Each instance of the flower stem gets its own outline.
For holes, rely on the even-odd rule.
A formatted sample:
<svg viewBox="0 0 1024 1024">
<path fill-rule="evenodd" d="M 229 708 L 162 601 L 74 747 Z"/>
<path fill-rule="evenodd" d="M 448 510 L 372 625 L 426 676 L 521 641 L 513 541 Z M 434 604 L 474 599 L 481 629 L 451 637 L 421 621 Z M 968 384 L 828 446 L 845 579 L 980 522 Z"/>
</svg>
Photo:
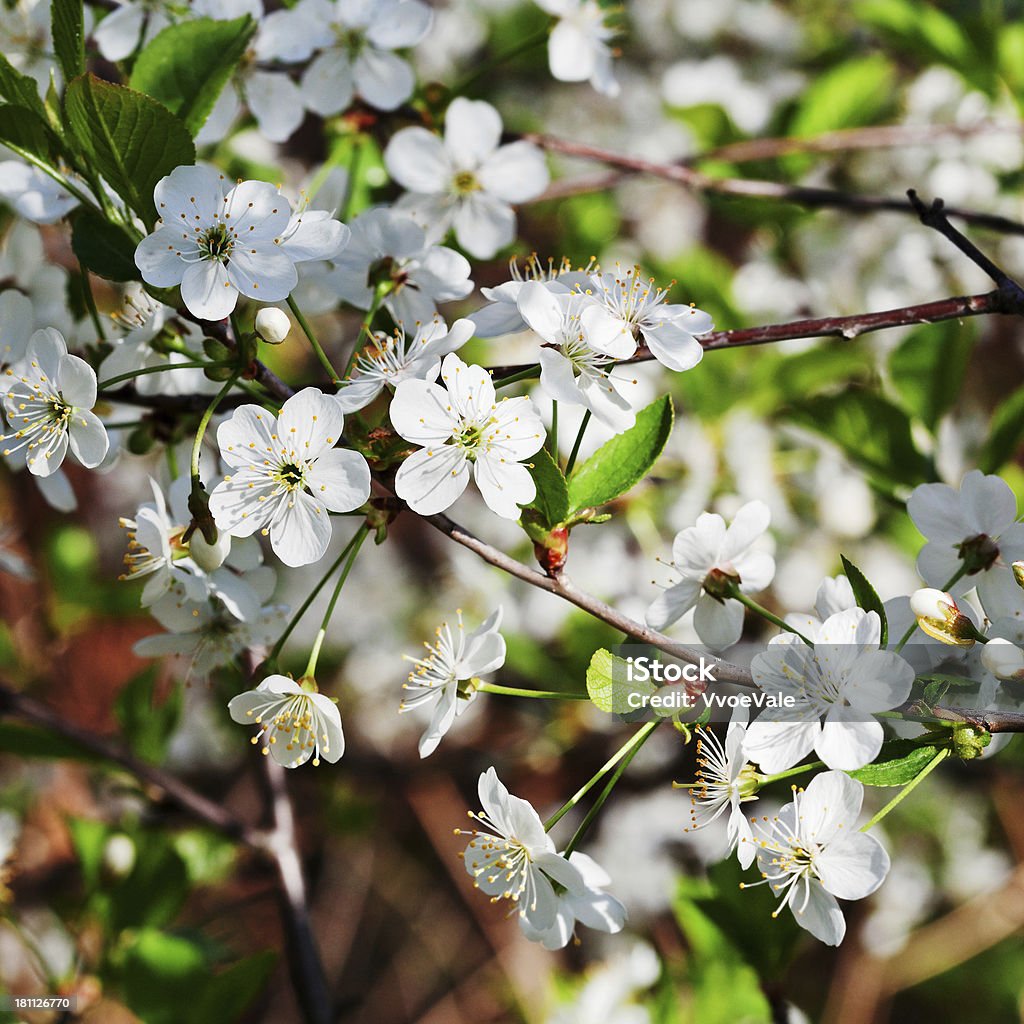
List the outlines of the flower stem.
<svg viewBox="0 0 1024 1024">
<path fill-rule="evenodd" d="M 342 222 L 346 222 L 350 216 L 355 195 L 359 170 L 366 143 L 365 138 L 360 135 L 353 139 L 349 161 L 345 191 L 341 206 L 338 213 L 338 217 Z"/>
<path fill-rule="evenodd" d="M 267 663 L 273 665 L 280 655 L 284 645 L 308 609 L 334 573 L 349 556 L 360 535 L 358 531 L 351 539 L 293 615 L 268 656 Z"/>
<path fill-rule="evenodd" d="M 368 339 L 371 335 L 373 322 L 385 298 L 393 289 L 391 282 L 381 282 L 376 286 L 372 300 L 361 325 L 359 334 L 353 346 L 346 363 L 343 377 L 348 378 L 356 357 L 363 345 L 364 334 Z"/>
<path fill-rule="evenodd" d="M 476 687 L 477 691 L 508 696 L 532 698 L 571 700 L 590 700 L 589 695 L 576 693 L 538 690 L 510 687 L 496 684 L 481 682 Z"/>
<path fill-rule="evenodd" d="M 347 547 L 348 557 L 336 584 L 316 638 L 305 670 L 302 678 L 312 678 L 315 674 L 316 667 L 323 641 L 341 591 L 353 567 L 359 551 L 369 532 L 369 528 L 364 522 L 359 528 Z"/>
<path fill-rule="evenodd" d="M 200 483 L 199 466 L 202 444 L 208 426 L 219 404 L 227 395 L 235 383 L 235 377 L 231 376 L 224 384 L 208 405 L 202 416 L 198 425 L 192 449 L 190 467 L 193 486 Z"/>
<path fill-rule="evenodd" d="M 494 381 L 495 390 L 523 380 L 533 379 L 539 376 L 540 370 L 539 363 L 525 368 L 515 373 Z"/>
<path fill-rule="evenodd" d="M 124 373 L 100 382 L 96 387 L 101 391 L 114 385 L 137 377 L 155 373 L 166 372 L 181 369 L 201 369 L 214 368 L 235 365 L 229 362 L 215 362 L 189 361 L 142 368 L 138 370 Z"/>
<path fill-rule="evenodd" d="M 565 848 L 564 854 L 567 858 L 582 840 L 609 796 L 635 755 L 660 723 L 660 719 L 643 726 L 634 736 L 632 744 L 607 783 L 588 812 Z"/>
<path fill-rule="evenodd" d="M 799 765 L 781 772 L 766 776 L 758 776 L 758 784 L 760 788 L 782 780 L 802 774 L 809 771 L 824 767 L 824 762 L 818 760 L 803 765 Z"/>
<path fill-rule="evenodd" d="M 295 317 L 311 345 L 317 358 L 329 375 L 332 382 L 337 385 L 341 379 L 319 342 L 312 328 L 292 296 L 288 295 L 287 302 L 289 308 Z"/>
<path fill-rule="evenodd" d="M 746 608 L 787 632 L 794 634 L 807 645 L 813 647 L 813 642 L 793 627 L 740 591 L 734 583 L 729 596 L 738 601 Z"/>
<path fill-rule="evenodd" d="M 557 466 L 558 458 L 558 402 L 553 400 L 552 403 L 552 410 L 551 425 L 546 446 L 551 454 L 553 460 Z"/>
<path fill-rule="evenodd" d="M 904 798 L 952 752 L 948 746 L 938 750 L 932 759 L 919 774 L 902 788 L 899 793 L 863 826 L 859 831 L 866 832 L 879 822 L 904 799 Z"/>
<path fill-rule="evenodd" d="M 896 653 L 900 653 L 911 637 L 919 627 L 915 617 L 915 620 L 905 633 L 895 648 Z M 955 574 L 951 577 L 941 589 L 946 592 L 966 574 L 966 564 L 962 564 Z"/>
<path fill-rule="evenodd" d="M 565 476 L 568 477 L 574 468 L 582 441 L 592 415 L 591 411 L 587 409 L 584 415 L 571 452 L 565 468 Z"/>
<path fill-rule="evenodd" d="M 483 62 L 481 66 L 458 82 L 452 89 L 452 95 L 457 96 L 464 95 L 467 89 L 494 69 L 525 53 L 546 41 L 550 33 L 550 26 L 546 26 L 543 30 L 532 35 L 504 51 Z"/>
</svg>

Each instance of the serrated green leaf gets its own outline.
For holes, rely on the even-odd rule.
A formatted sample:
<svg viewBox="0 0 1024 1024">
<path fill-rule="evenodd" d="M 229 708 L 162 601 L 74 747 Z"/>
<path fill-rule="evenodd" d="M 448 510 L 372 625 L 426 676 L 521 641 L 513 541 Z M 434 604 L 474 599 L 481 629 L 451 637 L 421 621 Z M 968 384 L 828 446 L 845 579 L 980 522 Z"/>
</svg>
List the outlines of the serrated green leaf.
<svg viewBox="0 0 1024 1024">
<path fill-rule="evenodd" d="M 15 69 L 6 56 L 0 53 L 0 96 L 9 103 L 27 108 L 44 120 L 46 116 L 43 102 L 39 95 L 38 87 L 35 80 Z"/>
<path fill-rule="evenodd" d="M 988 436 L 978 457 L 978 467 L 985 474 L 995 473 L 1015 456 L 1024 438 L 1024 388 L 1020 388 L 998 406 L 995 410 L 989 424 Z"/>
<path fill-rule="evenodd" d="M 787 415 L 793 421 L 831 440 L 840 447 L 852 462 L 866 470 L 876 482 L 890 489 L 897 486 L 911 486 L 928 481 L 932 475 L 928 461 L 917 449 L 913 441 L 910 420 L 905 412 L 874 392 L 852 389 L 835 394 L 817 396 L 791 406 Z"/>
<path fill-rule="evenodd" d="M 917 327 L 893 352 L 889 360 L 890 374 L 902 405 L 933 430 L 940 419 L 954 404 L 962 387 L 973 344 L 973 331 L 963 324 L 953 321 Z"/>
<path fill-rule="evenodd" d="M 536 487 L 536 498 L 527 506 L 537 510 L 544 521 L 544 526 L 549 529 L 561 523 L 567 518 L 569 510 L 568 488 L 563 474 L 546 449 L 542 448 L 531 457 L 530 472 Z"/>
<path fill-rule="evenodd" d="M 648 473 L 662 451 L 671 433 L 674 415 L 671 398 L 667 395 L 658 399 L 637 414 L 635 426 L 611 439 L 574 471 L 568 482 L 569 505 L 571 510 L 600 506 L 626 492 Z"/>
<path fill-rule="evenodd" d="M 897 741 L 888 748 L 886 760 L 849 772 L 851 777 L 866 785 L 881 787 L 901 786 L 910 783 L 933 760 L 938 751 L 937 747 L 930 745 L 920 745 L 907 741 Z"/>
<path fill-rule="evenodd" d="M 84 155 L 117 193 L 150 226 L 157 220 L 152 191 L 159 180 L 180 165 L 195 163 L 195 149 L 187 129 L 181 121 L 154 99 L 136 91 L 106 82 L 88 74 L 75 79 L 69 84 L 65 98 L 65 108 L 69 124 Z"/>
<path fill-rule="evenodd" d="M 129 83 L 130 87 L 153 97 L 181 119 L 194 137 L 201 129 L 221 92 L 244 54 L 257 26 L 249 15 L 229 21 L 219 21 L 204 17 L 166 27 L 142 50 L 134 66 Z"/>
<path fill-rule="evenodd" d="M 629 693 L 650 694 L 656 693 L 657 687 L 651 682 L 627 682 L 627 661 L 602 648 L 595 651 L 588 666 L 586 677 L 588 695 L 593 703 L 601 710 L 614 714 L 624 715 L 633 713 L 637 709 L 629 706 L 627 700 Z"/>
<path fill-rule="evenodd" d="M 85 71 L 85 42 L 83 0 L 51 0 L 51 23 L 54 51 L 65 80 L 70 81 Z"/>
<path fill-rule="evenodd" d="M 888 625 L 883 603 L 872 585 L 860 569 L 842 554 L 841 559 L 844 571 L 851 585 L 858 606 L 866 611 L 874 611 L 880 619 L 881 631 L 880 648 L 885 649 L 888 639 Z"/>
<path fill-rule="evenodd" d="M 135 240 L 127 234 L 125 230 L 111 223 L 93 210 L 84 209 L 75 214 L 72 232 L 72 249 L 83 267 L 108 280 L 117 281 L 140 280 L 140 274 L 134 260 Z"/>
<path fill-rule="evenodd" d="M 49 165 L 53 164 L 60 147 L 59 141 L 48 126 L 34 110 L 19 105 L 7 104 L 0 106 L 0 142 L 18 154 L 36 158 Z"/>
</svg>

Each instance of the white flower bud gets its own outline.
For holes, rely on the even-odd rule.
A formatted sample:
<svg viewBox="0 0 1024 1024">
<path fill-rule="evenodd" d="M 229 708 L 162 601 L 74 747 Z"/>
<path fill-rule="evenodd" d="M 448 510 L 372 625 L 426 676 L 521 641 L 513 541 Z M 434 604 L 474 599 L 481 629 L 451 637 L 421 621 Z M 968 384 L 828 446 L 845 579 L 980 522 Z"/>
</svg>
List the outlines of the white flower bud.
<svg viewBox="0 0 1024 1024">
<path fill-rule="evenodd" d="M 910 598 L 910 606 L 920 628 L 928 635 L 946 644 L 968 647 L 973 645 L 977 638 L 977 631 L 970 619 L 962 613 L 951 594 L 932 588 L 923 588 L 914 592 Z"/>
<path fill-rule="evenodd" d="M 189 553 L 194 562 L 205 572 L 212 572 L 221 566 L 229 553 L 231 545 L 231 536 L 223 531 L 219 532 L 216 542 L 212 545 L 207 542 L 201 531 L 197 529 L 192 535 L 189 542 Z"/>
<path fill-rule="evenodd" d="M 120 878 L 126 877 L 133 869 L 136 859 L 136 848 L 132 839 L 124 834 L 115 834 L 108 839 L 103 849 L 103 863 L 106 869 L 114 876 Z"/>
<path fill-rule="evenodd" d="M 255 321 L 255 331 L 267 343 L 276 345 L 285 341 L 291 329 L 291 322 L 287 314 L 282 310 L 275 307 L 263 307 L 257 314 Z"/>
<path fill-rule="evenodd" d="M 1004 680 L 1014 680 L 1024 678 L 1024 650 L 1006 639 L 994 637 L 987 642 L 982 651 L 981 658 L 982 663 L 986 669 L 998 678 Z"/>
<path fill-rule="evenodd" d="M 1011 567 L 1015 581 L 1019 587 L 1024 588 L 1024 561 L 1014 561 L 1011 565 Z"/>
</svg>

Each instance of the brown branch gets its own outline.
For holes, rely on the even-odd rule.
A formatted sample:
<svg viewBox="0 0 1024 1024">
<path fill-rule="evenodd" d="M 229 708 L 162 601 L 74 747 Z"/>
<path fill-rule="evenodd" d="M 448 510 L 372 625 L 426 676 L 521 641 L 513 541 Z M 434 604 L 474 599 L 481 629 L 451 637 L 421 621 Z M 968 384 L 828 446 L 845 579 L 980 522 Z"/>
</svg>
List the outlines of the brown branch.
<svg viewBox="0 0 1024 1024">
<path fill-rule="evenodd" d="M 34 699 L 5 685 L 0 684 L 0 714 L 10 714 L 24 721 L 71 740 L 85 750 L 124 768 L 137 778 L 157 788 L 170 800 L 199 820 L 227 836 L 255 849 L 265 849 L 265 833 L 243 823 L 221 805 L 210 800 L 173 775 L 158 767 L 142 761 L 118 745 L 74 724 Z"/>
<path fill-rule="evenodd" d="M 826 154 L 855 151 L 930 145 L 944 139 L 969 139 L 984 135 L 1000 134 L 1021 136 L 1024 132 L 1024 123 L 1004 123 L 985 121 L 970 125 L 945 124 L 935 125 L 916 125 L 910 124 L 874 126 L 836 130 L 809 137 L 773 137 L 746 140 L 721 146 L 687 158 L 684 162 L 690 164 L 713 160 L 731 163 L 740 163 L 774 159 L 792 154 Z"/>
<path fill-rule="evenodd" d="M 630 172 L 647 174 L 669 180 L 695 191 L 722 196 L 786 202 L 812 209 L 829 208 L 858 212 L 883 211 L 905 214 L 912 212 L 903 197 L 869 196 L 853 194 L 834 189 L 787 184 L 757 179 L 717 178 L 680 163 L 666 164 L 629 156 L 586 144 L 562 139 L 538 133 L 528 133 L 520 136 L 548 151 L 598 162 Z M 976 226 L 1007 234 L 1024 234 L 1024 224 L 1002 216 L 958 207 L 948 207 L 947 213 Z"/>
</svg>

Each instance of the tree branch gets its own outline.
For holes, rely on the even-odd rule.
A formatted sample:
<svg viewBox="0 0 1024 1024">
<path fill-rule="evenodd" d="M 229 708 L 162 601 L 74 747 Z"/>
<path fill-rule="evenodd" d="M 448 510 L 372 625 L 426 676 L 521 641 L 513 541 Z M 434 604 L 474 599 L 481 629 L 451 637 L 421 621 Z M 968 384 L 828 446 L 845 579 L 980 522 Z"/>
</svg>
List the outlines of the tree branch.
<svg viewBox="0 0 1024 1024">
<path fill-rule="evenodd" d="M 680 163 L 665 164 L 617 153 L 587 144 L 562 139 L 538 133 L 526 133 L 520 137 L 548 151 L 598 162 L 633 173 L 643 173 L 673 181 L 692 190 L 709 194 L 741 198 L 788 202 L 811 209 L 830 208 L 859 212 L 884 211 L 905 214 L 911 212 L 903 197 L 867 196 L 853 194 L 833 189 L 787 184 L 757 179 L 731 178 L 717 178 Z M 1024 224 L 1002 216 L 958 207 L 948 207 L 947 213 L 973 225 L 1006 234 L 1024 234 Z"/>
</svg>

